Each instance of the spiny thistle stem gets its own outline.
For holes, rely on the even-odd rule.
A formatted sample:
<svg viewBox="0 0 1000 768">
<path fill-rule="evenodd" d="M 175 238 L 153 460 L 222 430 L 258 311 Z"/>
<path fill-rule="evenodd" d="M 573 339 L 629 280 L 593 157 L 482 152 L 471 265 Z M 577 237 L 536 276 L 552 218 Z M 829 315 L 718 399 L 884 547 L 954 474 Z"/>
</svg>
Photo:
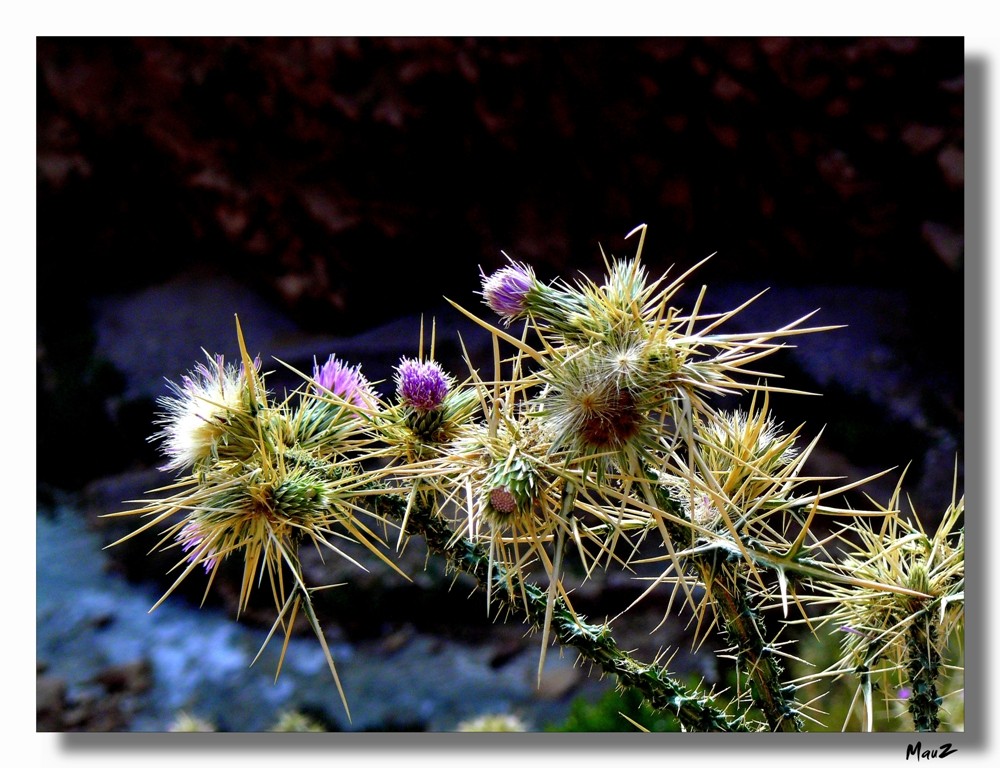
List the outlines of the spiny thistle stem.
<svg viewBox="0 0 1000 768">
<path fill-rule="evenodd" d="M 795 687 L 785 687 L 781 680 L 782 668 L 763 636 L 763 622 L 759 612 L 749 601 L 744 591 L 738 588 L 739 576 L 733 571 L 725 577 L 718 572 L 711 574 L 711 566 L 700 562 L 699 568 L 710 587 L 713 603 L 723 619 L 722 625 L 724 633 L 735 646 L 738 668 L 748 677 L 754 702 L 763 713 L 771 731 L 797 732 L 802 730 L 802 720 L 797 716 L 794 698 L 790 696 Z M 731 570 L 723 565 L 722 570 Z"/>
<path fill-rule="evenodd" d="M 753 700 L 764 715 L 771 731 L 799 732 L 804 725 L 797 715 L 793 694 L 794 688 L 784 686 L 781 681 L 782 668 L 762 635 L 763 622 L 758 610 L 751 604 L 746 593 L 738 587 L 743 581 L 733 564 L 721 561 L 716 551 L 710 556 L 691 557 L 688 562 L 708 589 L 712 603 L 722 620 L 721 627 L 726 639 L 735 646 L 738 670 L 749 679 Z M 653 479 L 648 470 L 643 470 L 645 485 L 660 508 L 673 514 L 678 514 L 677 505 Z M 671 537 L 680 542 L 690 539 L 691 533 L 679 525 L 667 521 L 666 526 Z"/>
<path fill-rule="evenodd" d="M 431 550 L 445 558 L 452 568 L 468 573 L 484 585 L 493 582 L 492 594 L 500 599 L 506 598 L 506 607 L 510 613 L 527 620 L 538 630 L 546 623 L 547 606 L 551 605 L 551 632 L 560 644 L 577 650 L 581 656 L 607 673 L 616 675 L 621 685 L 639 690 L 652 707 L 672 713 L 686 729 L 702 732 L 731 732 L 748 730 L 739 720 L 728 717 L 712 703 L 709 697 L 691 691 L 671 678 L 665 667 L 654 664 L 642 664 L 619 648 L 608 627 L 588 624 L 570 610 L 560 596 L 551 601 L 545 589 L 523 582 L 496 561 L 490 566 L 489 550 L 463 537 L 456 538 L 448 523 L 418 503 L 409 510 L 410 531 L 422 536 Z M 377 513 L 399 519 L 405 514 L 405 501 L 397 496 L 380 495 L 373 497 Z"/>
<path fill-rule="evenodd" d="M 937 730 L 940 723 L 938 714 L 942 701 L 937 692 L 937 680 L 941 662 L 941 658 L 937 643 L 937 627 L 931 617 L 923 616 L 912 622 L 907 632 L 906 645 L 907 656 L 906 669 L 910 687 L 908 706 L 916 730 L 922 732 L 933 732 Z"/>
</svg>

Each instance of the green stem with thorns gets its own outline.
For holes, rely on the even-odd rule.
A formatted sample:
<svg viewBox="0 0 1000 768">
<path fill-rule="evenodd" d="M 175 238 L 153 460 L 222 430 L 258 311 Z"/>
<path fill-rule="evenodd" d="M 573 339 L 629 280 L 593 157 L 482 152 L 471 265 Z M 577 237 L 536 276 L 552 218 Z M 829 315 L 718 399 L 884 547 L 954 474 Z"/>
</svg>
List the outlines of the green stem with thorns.
<svg viewBox="0 0 1000 768">
<path fill-rule="evenodd" d="M 641 663 L 619 648 L 607 626 L 589 624 L 570 610 L 563 599 L 557 596 L 552 610 L 551 631 L 560 644 L 576 649 L 581 656 L 617 678 L 622 686 L 638 690 L 653 707 L 671 713 L 688 730 L 704 732 L 730 732 L 748 730 L 741 722 L 728 717 L 705 696 L 689 690 L 671 678 L 668 671 L 660 665 Z M 486 585 L 492 579 L 492 594 L 505 601 L 509 612 L 527 620 L 538 630 L 546 623 L 547 592 L 536 585 L 521 582 L 495 561 L 490 569 L 488 551 L 465 538 L 456 538 L 446 522 L 421 505 L 414 505 L 409 514 L 408 525 L 410 531 L 423 537 L 432 551 L 444 557 L 452 568 L 466 572 Z M 389 495 L 373 496 L 377 514 L 398 519 L 406 512 L 403 498 Z"/>
<path fill-rule="evenodd" d="M 781 678 L 783 669 L 770 645 L 765 641 L 763 633 L 764 624 L 760 613 L 750 602 L 745 592 L 737 587 L 743 578 L 737 570 L 726 564 L 717 569 L 705 563 L 699 563 L 698 568 L 710 591 L 714 605 L 721 615 L 723 633 L 736 649 L 737 667 L 748 677 L 754 702 L 763 713 L 771 731 L 797 732 L 802 730 L 802 723 L 797 714 L 793 687 L 783 685 Z"/>
<path fill-rule="evenodd" d="M 924 614 L 916 617 L 908 629 L 906 643 L 907 657 L 906 670 L 911 691 L 908 701 L 908 709 L 913 719 L 915 730 L 922 732 L 933 732 L 937 730 L 940 723 L 938 714 L 942 701 L 937 692 L 937 680 L 941 662 L 940 654 L 937 649 L 937 629 L 931 616 Z"/>
<path fill-rule="evenodd" d="M 798 716 L 793 687 L 782 684 L 781 676 L 783 670 L 772 648 L 764 639 L 762 617 L 741 586 L 745 581 L 738 564 L 720 556 L 720 551 L 712 551 L 704 555 L 688 558 L 691 566 L 709 591 L 713 605 L 720 615 L 722 633 L 736 649 L 737 670 L 747 678 L 754 703 L 764 715 L 770 731 L 800 732 L 804 724 Z M 650 472 L 644 471 L 645 485 L 650 489 L 658 507 L 674 516 L 683 516 L 683 512 L 656 481 Z M 678 545 L 691 541 L 691 531 L 680 524 L 665 520 L 667 532 Z"/>
</svg>

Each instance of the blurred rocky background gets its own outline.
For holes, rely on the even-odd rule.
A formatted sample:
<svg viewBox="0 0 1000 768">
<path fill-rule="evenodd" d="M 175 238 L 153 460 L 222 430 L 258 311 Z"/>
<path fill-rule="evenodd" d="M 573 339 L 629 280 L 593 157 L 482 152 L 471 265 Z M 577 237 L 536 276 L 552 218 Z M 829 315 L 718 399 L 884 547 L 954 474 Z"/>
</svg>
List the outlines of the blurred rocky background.
<svg viewBox="0 0 1000 768">
<path fill-rule="evenodd" d="M 431 568 L 410 586 L 378 570 L 337 591 L 325 620 L 356 718 L 347 725 L 333 690 L 309 664 L 288 684 L 272 684 L 273 667 L 248 669 L 247 640 L 229 638 L 233 600 L 222 582 L 198 612 L 204 584 L 193 584 L 148 617 L 145 612 L 172 579 L 162 575 L 171 562 L 145 557 L 150 541 L 100 552 L 128 527 L 99 517 L 167 480 L 156 472 L 155 398 L 207 351 L 236 354 L 234 314 L 238 312 L 251 352 L 305 369 L 334 351 L 379 380 L 416 347 L 420 317 L 436 318 L 440 358 L 460 376 L 459 331 L 475 355 L 486 342 L 442 297 L 479 312 L 479 277 L 511 257 L 531 263 L 542 278 L 601 273 L 601 252 L 630 257 L 637 243 L 623 236 L 642 222 L 649 226 L 642 258 L 651 274 L 682 270 L 715 253 L 690 281 L 692 293 L 705 282 L 709 309 L 730 309 L 769 287 L 731 326 L 745 330 L 782 325 L 818 308 L 813 324 L 847 327 L 805 338 L 768 367 L 822 398 L 777 397 L 772 404 L 786 425 L 825 429 L 812 471 L 854 479 L 891 467 L 901 468 L 868 489 L 883 504 L 907 464 L 906 490 L 931 526 L 949 501 L 963 436 L 964 60 L 961 38 L 628 38 L 406 39 L 39 38 L 37 46 L 37 403 L 39 728 L 45 730 L 163 730 L 182 708 L 236 730 L 261 730 L 281 707 L 305 707 L 333 727 L 378 730 L 449 730 L 490 701 L 542 725 L 578 694 L 595 694 L 610 684 L 559 661 L 542 691 L 530 679 L 539 639 L 494 624 L 480 599 Z M 601 617 L 615 594 L 635 594 L 635 582 L 610 578 L 584 596 L 592 616 Z M 639 626 L 623 645 L 649 651 L 680 643 L 681 626 L 654 635 Z M 680 668 L 712 679 L 711 662 L 681 655 Z M 250 613 L 239 625 L 265 633 L 271 619 Z M 457 696 L 446 669 L 464 675 L 471 695 Z M 419 575 L 424 561 L 417 547 L 407 553 Z M 275 362 L 277 385 L 296 386 Z"/>
</svg>

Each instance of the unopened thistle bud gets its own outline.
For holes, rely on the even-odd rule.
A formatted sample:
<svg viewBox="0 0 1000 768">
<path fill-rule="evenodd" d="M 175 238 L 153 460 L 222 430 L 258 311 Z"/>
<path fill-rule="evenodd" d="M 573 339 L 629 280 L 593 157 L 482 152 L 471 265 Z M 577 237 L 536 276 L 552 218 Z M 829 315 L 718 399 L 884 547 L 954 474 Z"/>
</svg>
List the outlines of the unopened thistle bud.
<svg viewBox="0 0 1000 768">
<path fill-rule="evenodd" d="M 536 472 L 530 463 L 520 456 L 515 456 L 511 460 L 495 465 L 486 482 L 487 489 L 485 511 L 488 519 L 496 526 L 502 529 L 507 529 L 521 517 L 530 515 L 539 494 L 539 480 Z"/>
<path fill-rule="evenodd" d="M 515 320 L 529 316 L 562 333 L 569 335 L 578 335 L 585 323 L 586 307 L 584 297 L 577 292 L 557 285 L 547 285 L 537 280 L 532 268 L 512 261 L 509 266 L 500 269 L 488 277 L 482 276 L 482 294 L 487 305 L 503 318 L 504 323 L 508 325 Z"/>
<path fill-rule="evenodd" d="M 326 487 L 319 479 L 304 473 L 289 473 L 274 490 L 274 512 L 308 526 L 313 520 L 322 520 L 327 508 Z"/>
</svg>

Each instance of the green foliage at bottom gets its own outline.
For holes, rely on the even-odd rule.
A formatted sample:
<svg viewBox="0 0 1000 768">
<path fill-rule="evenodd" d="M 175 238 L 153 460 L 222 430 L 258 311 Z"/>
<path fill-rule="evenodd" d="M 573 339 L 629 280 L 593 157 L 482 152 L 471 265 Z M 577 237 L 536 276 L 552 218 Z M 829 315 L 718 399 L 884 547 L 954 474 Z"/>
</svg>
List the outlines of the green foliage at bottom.
<svg viewBox="0 0 1000 768">
<path fill-rule="evenodd" d="M 646 704 L 641 695 L 633 689 L 622 690 L 612 689 L 595 702 L 580 698 L 575 699 L 564 722 L 546 727 L 546 732 L 634 732 L 644 729 L 650 732 L 677 732 L 679 728 L 675 718 Z"/>
</svg>

